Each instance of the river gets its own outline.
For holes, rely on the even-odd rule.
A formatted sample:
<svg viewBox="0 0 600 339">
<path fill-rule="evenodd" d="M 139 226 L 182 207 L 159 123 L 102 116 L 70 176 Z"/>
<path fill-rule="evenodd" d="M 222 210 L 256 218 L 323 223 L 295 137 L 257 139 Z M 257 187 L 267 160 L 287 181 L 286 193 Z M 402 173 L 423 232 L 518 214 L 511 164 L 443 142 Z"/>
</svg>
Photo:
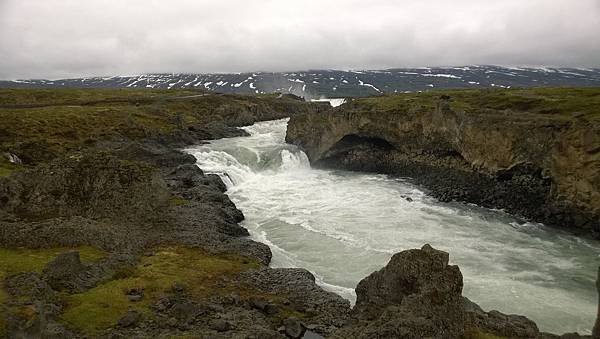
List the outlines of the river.
<svg viewBox="0 0 600 339">
<path fill-rule="evenodd" d="M 242 224 L 256 240 L 268 244 L 273 252 L 272 267 L 302 267 L 312 271 L 320 285 L 354 302 L 354 288 L 361 279 L 384 266 L 393 254 L 402 250 L 421 247 L 425 243 L 449 252 L 451 263 L 459 265 L 464 278 L 463 294 L 487 310 L 496 309 L 505 313 L 522 314 L 535 321 L 542 331 L 591 333 L 596 313 L 595 279 L 600 256 L 600 242 L 578 238 L 540 224 L 525 222 L 502 212 L 467 204 L 438 202 L 408 180 L 381 175 L 332 170 L 312 169 L 305 154 L 294 146 L 285 143 L 287 119 L 257 123 L 244 128 L 251 136 L 216 140 L 187 150 L 197 158 L 197 164 L 206 172 L 219 174 L 228 187 L 227 194 L 246 217 Z"/>
</svg>

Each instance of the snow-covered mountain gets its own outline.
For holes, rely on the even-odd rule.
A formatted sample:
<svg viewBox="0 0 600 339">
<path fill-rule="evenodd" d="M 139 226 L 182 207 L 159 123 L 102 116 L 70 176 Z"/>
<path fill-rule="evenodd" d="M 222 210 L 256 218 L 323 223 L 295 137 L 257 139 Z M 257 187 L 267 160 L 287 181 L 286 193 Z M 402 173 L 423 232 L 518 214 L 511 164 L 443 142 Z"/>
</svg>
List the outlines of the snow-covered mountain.
<svg viewBox="0 0 600 339">
<path fill-rule="evenodd" d="M 266 72 L 222 74 L 148 74 L 132 76 L 95 77 L 54 80 L 26 80 L 0 81 L 0 88 L 40 87 L 45 88 L 65 87 L 90 88 L 196 88 L 225 93 L 237 93 L 244 94 L 277 92 L 292 93 L 306 98 L 366 96 L 381 93 L 428 90 L 434 88 L 466 88 L 560 86 L 600 86 L 600 69 L 564 68 L 511 68 L 495 66 L 466 66 L 460 67 L 404 68 L 381 70 L 348 71 L 334 70 L 320 70 L 272 73 Z"/>
</svg>

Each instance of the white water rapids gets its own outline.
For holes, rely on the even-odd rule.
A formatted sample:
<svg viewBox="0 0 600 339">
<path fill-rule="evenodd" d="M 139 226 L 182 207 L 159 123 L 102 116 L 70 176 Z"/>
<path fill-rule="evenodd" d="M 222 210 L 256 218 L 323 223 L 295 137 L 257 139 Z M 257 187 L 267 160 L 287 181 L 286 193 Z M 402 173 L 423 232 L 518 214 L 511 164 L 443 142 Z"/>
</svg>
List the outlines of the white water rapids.
<svg viewBox="0 0 600 339">
<path fill-rule="evenodd" d="M 228 195 L 247 218 L 243 223 L 256 240 L 267 244 L 273 249 L 273 267 L 302 267 L 311 271 L 322 286 L 353 301 L 355 297 L 353 289 L 360 280 L 386 264 L 392 254 L 409 248 L 419 248 L 426 243 L 449 252 L 451 263 L 459 265 L 464 278 L 464 294 L 486 310 L 496 309 L 504 313 L 521 314 L 533 319 L 542 330 L 557 333 L 571 332 L 590 333 L 596 313 L 595 279 L 600 257 L 600 242 L 578 238 L 539 224 L 523 222 L 502 212 L 459 203 L 440 203 L 406 180 L 392 178 L 383 175 L 312 169 L 305 154 L 284 141 L 287 119 L 260 123 L 244 128 L 251 136 L 216 140 L 187 150 L 197 158 L 199 166 L 207 172 L 220 174 L 228 188 Z"/>
</svg>

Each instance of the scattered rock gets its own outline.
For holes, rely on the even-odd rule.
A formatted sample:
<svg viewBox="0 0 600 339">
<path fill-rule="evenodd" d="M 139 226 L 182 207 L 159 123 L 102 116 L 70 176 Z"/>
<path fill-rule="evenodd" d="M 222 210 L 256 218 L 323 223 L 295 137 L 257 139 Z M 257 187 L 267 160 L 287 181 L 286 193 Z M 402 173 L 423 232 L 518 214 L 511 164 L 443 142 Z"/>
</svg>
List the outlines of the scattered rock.
<svg viewBox="0 0 600 339">
<path fill-rule="evenodd" d="M 235 305 L 239 305 L 241 302 L 241 298 L 238 294 L 234 293 L 233 293 L 230 295 L 231 303 Z"/>
<path fill-rule="evenodd" d="M 124 316 L 118 321 L 118 325 L 121 327 L 131 327 L 137 324 L 141 319 L 141 315 L 138 311 L 132 310 L 131 310 L 127 312 L 125 316 Z"/>
<path fill-rule="evenodd" d="M 138 302 L 142 300 L 143 298 L 143 290 L 141 289 L 135 288 L 131 288 L 133 289 L 129 289 L 126 293 L 128 300 L 132 302 Z"/>
<path fill-rule="evenodd" d="M 285 334 L 289 337 L 294 338 L 301 338 L 305 331 L 305 329 L 301 323 L 298 319 L 294 317 L 289 317 L 291 318 L 288 318 L 283 321 L 284 329 Z"/>
<path fill-rule="evenodd" d="M 143 296 L 141 295 L 127 295 L 129 301 L 134 302 L 138 302 L 142 300 Z"/>
<path fill-rule="evenodd" d="M 170 310 L 171 316 L 177 320 L 179 324 L 185 324 L 195 318 L 198 312 L 197 305 L 192 302 L 188 301 L 181 301 L 174 303 Z"/>
<path fill-rule="evenodd" d="M 324 337 L 317 333 L 310 330 L 306 330 L 302 337 L 302 339 L 324 339 Z"/>
<path fill-rule="evenodd" d="M 11 153 L 6 153 L 5 155 L 9 162 L 14 164 L 18 164 L 20 165 L 23 163 L 21 159 L 15 154 Z"/>
<path fill-rule="evenodd" d="M 183 293 L 185 290 L 185 285 L 179 282 L 175 282 L 172 286 L 171 288 L 173 292 L 178 293 Z"/>
<path fill-rule="evenodd" d="M 218 319 L 211 322 L 210 328 L 219 332 L 223 332 L 227 331 L 231 329 L 231 324 L 225 320 L 221 319 Z"/>
<path fill-rule="evenodd" d="M 265 299 L 260 297 L 251 297 L 249 300 L 250 305 L 254 308 L 259 310 L 267 314 L 271 315 L 277 313 L 278 309 L 277 306 Z"/>
<path fill-rule="evenodd" d="M 56 290 L 64 290 L 66 289 L 71 290 L 76 289 L 78 283 L 76 283 L 78 275 L 86 270 L 86 266 L 80 260 L 79 252 L 73 251 L 59 254 L 54 260 L 47 264 L 47 265 L 43 272 L 49 285 Z"/>
</svg>

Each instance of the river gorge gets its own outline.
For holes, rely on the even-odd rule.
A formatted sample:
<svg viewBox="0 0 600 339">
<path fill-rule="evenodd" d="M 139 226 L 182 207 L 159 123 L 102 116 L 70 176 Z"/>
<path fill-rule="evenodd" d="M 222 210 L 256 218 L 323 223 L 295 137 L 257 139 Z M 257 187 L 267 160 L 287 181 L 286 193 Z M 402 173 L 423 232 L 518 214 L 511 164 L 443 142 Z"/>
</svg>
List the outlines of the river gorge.
<svg viewBox="0 0 600 339">
<path fill-rule="evenodd" d="M 600 242 L 574 236 L 556 229 L 519 219 L 501 211 L 455 202 L 443 203 L 429 196 L 426 190 L 412 183 L 410 178 L 398 178 L 377 174 L 311 168 L 307 156 L 295 146 L 285 143 L 287 119 L 257 123 L 244 129 L 250 136 L 220 139 L 185 150 L 196 157 L 198 166 L 208 173 L 217 173 L 227 186 L 227 195 L 245 215 L 244 225 L 255 240 L 268 244 L 273 252 L 272 267 L 302 267 L 312 271 L 320 285 L 354 302 L 354 287 L 363 277 L 385 265 L 394 253 L 411 248 L 418 248 L 426 243 L 450 253 L 450 262 L 459 265 L 464 276 L 464 294 L 485 309 L 525 315 L 535 321 L 542 331 L 561 333 L 570 332 L 591 333 L 596 307 L 595 284 L 597 263 L 600 256 Z"/>
</svg>

